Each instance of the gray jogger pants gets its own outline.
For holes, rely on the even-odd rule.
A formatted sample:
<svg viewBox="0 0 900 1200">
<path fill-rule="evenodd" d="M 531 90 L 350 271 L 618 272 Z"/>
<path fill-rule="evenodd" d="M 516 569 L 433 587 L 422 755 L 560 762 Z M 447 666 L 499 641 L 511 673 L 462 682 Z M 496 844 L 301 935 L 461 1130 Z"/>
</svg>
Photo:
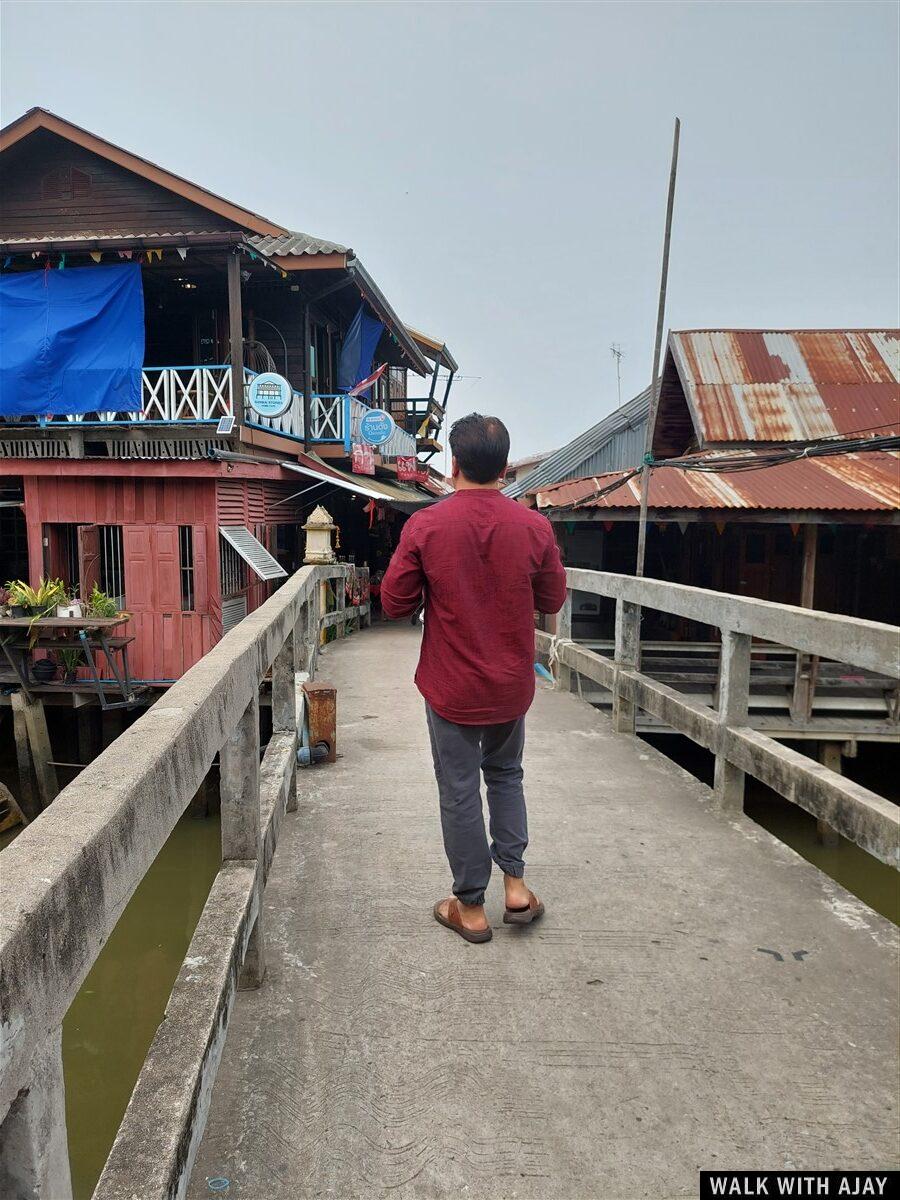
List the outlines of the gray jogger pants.
<svg viewBox="0 0 900 1200">
<path fill-rule="evenodd" d="M 465 904 L 482 904 L 492 869 L 492 860 L 508 875 L 521 878 L 524 873 L 523 855 L 528 842 L 522 766 L 525 718 L 502 724 L 475 726 L 459 725 L 443 719 L 426 704 L 427 717 L 439 794 L 444 846 L 452 870 L 454 894 Z M 481 793 L 481 773 L 485 780 L 490 820 L 490 847 L 485 832 Z"/>
</svg>

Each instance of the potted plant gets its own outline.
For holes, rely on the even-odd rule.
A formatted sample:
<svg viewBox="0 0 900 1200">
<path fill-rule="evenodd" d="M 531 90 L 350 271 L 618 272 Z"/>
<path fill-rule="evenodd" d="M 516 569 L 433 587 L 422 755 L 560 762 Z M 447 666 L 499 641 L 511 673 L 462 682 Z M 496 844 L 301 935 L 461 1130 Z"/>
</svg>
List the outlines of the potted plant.
<svg viewBox="0 0 900 1200">
<path fill-rule="evenodd" d="M 69 684 L 76 683 L 77 671 L 83 659 L 82 649 L 76 646 L 58 649 L 57 655 L 64 669 L 64 681 Z"/>
<path fill-rule="evenodd" d="M 19 580 L 7 581 L 6 587 L 10 612 L 13 617 L 20 618 L 27 616 L 30 603 L 30 598 L 33 594 L 33 590 L 26 582 Z"/>
<path fill-rule="evenodd" d="M 120 615 L 116 601 L 95 584 L 91 593 L 88 606 L 90 615 L 95 617 L 112 618 Z"/>
<path fill-rule="evenodd" d="M 10 606 L 10 593 L 8 587 L 0 586 L 0 616 L 5 616 Z"/>
<path fill-rule="evenodd" d="M 83 614 L 82 604 L 77 594 L 77 589 L 72 588 L 71 592 L 64 591 L 62 599 L 57 603 L 56 610 L 56 615 L 61 618 L 81 618 Z"/>
</svg>

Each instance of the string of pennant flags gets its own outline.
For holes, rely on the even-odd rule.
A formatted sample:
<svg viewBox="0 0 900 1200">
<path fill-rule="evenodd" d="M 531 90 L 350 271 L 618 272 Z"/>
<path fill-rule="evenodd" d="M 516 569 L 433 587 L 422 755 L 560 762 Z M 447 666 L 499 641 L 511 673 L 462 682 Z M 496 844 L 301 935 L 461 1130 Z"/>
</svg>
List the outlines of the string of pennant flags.
<svg viewBox="0 0 900 1200">
<path fill-rule="evenodd" d="M 126 260 L 148 265 L 155 261 L 162 262 L 163 248 L 146 248 L 141 250 L 91 250 L 87 252 L 93 262 L 99 265 L 104 255 L 115 256 L 121 260 Z M 3 261 L 3 268 L 7 269 L 19 258 L 26 257 L 33 261 L 44 258 L 45 269 L 66 269 L 67 257 L 72 251 L 49 252 L 37 250 L 26 255 L 8 254 Z M 182 261 L 186 261 L 189 247 L 172 247 Z M 58 255 L 57 262 L 52 261 Z"/>
<path fill-rule="evenodd" d="M 162 261 L 164 248 L 146 248 L 139 250 L 88 250 L 88 255 L 95 264 L 100 264 L 104 255 L 115 256 L 120 260 L 132 261 L 144 265 Z M 23 255 L 9 254 L 5 256 L 2 269 L 7 269 L 19 258 L 26 257 L 33 261 L 43 259 L 45 270 L 55 269 L 64 270 L 67 264 L 67 255 L 73 252 L 58 251 L 52 252 L 36 250 Z M 174 246 L 165 250 L 173 249 L 183 263 L 188 257 L 189 246 Z M 396 346 L 400 346 L 399 340 L 392 330 L 385 327 L 391 342 Z M 256 261 L 262 257 L 255 252 L 248 249 L 248 254 L 251 260 Z M 280 268 L 275 268 L 283 279 L 288 279 L 288 272 Z M 362 290 L 358 289 L 361 302 L 368 302 L 368 298 Z M 54 255 L 58 255 L 57 262 L 53 261 Z"/>
</svg>

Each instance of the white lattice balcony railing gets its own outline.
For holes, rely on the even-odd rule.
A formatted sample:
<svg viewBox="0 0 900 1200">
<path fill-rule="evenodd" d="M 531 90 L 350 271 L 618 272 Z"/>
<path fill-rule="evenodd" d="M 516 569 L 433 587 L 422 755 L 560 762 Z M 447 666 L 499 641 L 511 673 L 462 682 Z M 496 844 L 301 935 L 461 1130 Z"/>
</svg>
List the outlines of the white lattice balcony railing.
<svg viewBox="0 0 900 1200">
<path fill-rule="evenodd" d="M 91 412 L 80 414 L 0 418 L 4 423 L 19 425 L 75 424 L 79 425 L 194 424 L 215 423 L 222 417 L 234 415 L 231 368 L 229 364 L 176 366 L 150 366 L 143 368 L 141 379 L 142 406 L 140 412 Z M 320 443 L 343 444 L 349 454 L 352 442 L 359 439 L 359 423 L 368 406 L 361 400 L 341 394 L 316 394 L 311 397 L 311 441 Z M 294 390 L 291 406 L 285 414 L 274 418 L 260 416 L 247 406 L 247 393 L 255 372 L 244 368 L 244 419 L 247 424 L 297 439 L 304 438 L 303 396 Z M 415 456 L 416 443 L 413 435 L 398 427 L 380 451 L 384 457 Z"/>
</svg>

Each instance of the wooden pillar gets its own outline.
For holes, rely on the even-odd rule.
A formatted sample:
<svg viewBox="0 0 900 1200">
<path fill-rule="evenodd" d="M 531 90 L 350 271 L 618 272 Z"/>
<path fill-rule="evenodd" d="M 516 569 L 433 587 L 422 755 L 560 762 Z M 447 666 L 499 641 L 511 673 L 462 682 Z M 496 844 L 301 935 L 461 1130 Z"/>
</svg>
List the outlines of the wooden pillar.
<svg viewBox="0 0 900 1200">
<path fill-rule="evenodd" d="M 811 718 L 819 661 L 818 657 L 798 652 L 790 714 L 793 721 L 809 722 Z M 800 603 L 803 608 L 814 609 L 818 534 L 818 525 L 809 522 L 803 528 L 803 554 Z"/>
<path fill-rule="evenodd" d="M 302 322 L 303 334 L 302 373 L 303 407 L 303 426 L 304 448 L 309 450 L 312 438 L 311 419 L 311 381 L 310 336 L 311 332 L 309 304 L 305 303 L 303 309 L 303 318 Z"/>
<path fill-rule="evenodd" d="M 633 670 L 638 666 L 640 650 L 640 630 L 641 610 L 639 606 L 618 598 L 616 604 L 614 660 L 618 668 Z M 620 695 L 617 684 L 613 696 L 612 718 L 614 730 L 619 733 L 634 734 L 636 725 L 636 712 L 634 704 Z"/>
<path fill-rule="evenodd" d="M 61 1029 L 50 1033 L 44 1045 L 34 1055 L 29 1086 L 20 1092 L 0 1125 L 0 1197 L 27 1197 L 42 1200 L 71 1200 L 72 1191 L 67 1141 Z"/>
<path fill-rule="evenodd" d="M 842 774 L 842 743 L 822 741 L 818 746 L 818 754 L 819 760 L 822 765 L 838 774 Z M 826 847 L 833 848 L 840 846 L 840 833 L 823 818 L 817 818 L 817 835 L 820 842 Z"/>
<path fill-rule="evenodd" d="M 258 693 L 254 695 L 237 726 L 220 751 L 221 836 L 223 860 L 236 859 L 260 863 L 261 852 L 259 770 L 260 754 Z M 240 983 L 241 987 L 258 987 L 265 973 L 262 890 L 261 877 L 258 881 L 257 915 L 250 937 Z"/>
<path fill-rule="evenodd" d="M 236 251 L 227 255 L 227 278 L 229 329 L 229 345 L 231 365 L 231 378 L 232 410 L 237 424 L 243 424 L 244 418 L 243 342 L 240 261 L 239 255 Z"/>
<path fill-rule="evenodd" d="M 725 759 L 723 743 L 727 728 L 746 725 L 748 721 L 751 649 L 751 639 L 749 635 L 723 629 L 718 690 L 718 707 L 720 743 L 715 756 L 714 795 L 717 808 L 729 811 L 743 811 L 745 777 L 743 771 Z"/>
<path fill-rule="evenodd" d="M 556 628 L 556 638 L 570 640 L 572 635 L 572 592 L 568 589 L 563 606 L 557 615 Z M 557 659 L 554 668 L 556 689 L 567 693 L 571 691 L 571 668 Z"/>
</svg>

